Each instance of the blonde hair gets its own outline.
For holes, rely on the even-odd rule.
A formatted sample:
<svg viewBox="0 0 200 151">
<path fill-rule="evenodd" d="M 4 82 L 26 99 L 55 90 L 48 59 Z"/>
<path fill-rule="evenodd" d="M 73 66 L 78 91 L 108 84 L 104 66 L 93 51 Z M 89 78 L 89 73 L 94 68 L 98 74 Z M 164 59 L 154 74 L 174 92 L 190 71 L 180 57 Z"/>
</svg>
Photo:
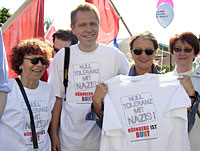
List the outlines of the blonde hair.
<svg viewBox="0 0 200 151">
<path fill-rule="evenodd" d="M 91 4 L 86 2 L 86 3 L 79 4 L 77 7 L 72 10 L 71 15 L 71 24 L 74 25 L 75 25 L 76 21 L 76 15 L 78 11 L 90 11 L 94 12 L 95 15 L 99 24 L 100 20 L 100 18 L 99 13 L 96 7 L 94 6 L 96 5 Z"/>
</svg>

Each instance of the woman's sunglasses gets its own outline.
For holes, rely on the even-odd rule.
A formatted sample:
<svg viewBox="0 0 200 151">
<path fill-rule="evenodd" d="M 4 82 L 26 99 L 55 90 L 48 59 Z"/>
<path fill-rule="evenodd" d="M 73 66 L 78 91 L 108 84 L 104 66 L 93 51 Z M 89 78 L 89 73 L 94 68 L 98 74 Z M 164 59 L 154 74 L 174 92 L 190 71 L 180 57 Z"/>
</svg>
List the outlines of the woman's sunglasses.
<svg viewBox="0 0 200 151">
<path fill-rule="evenodd" d="M 135 52 L 133 53 L 137 55 L 141 55 L 143 51 L 144 51 L 146 55 L 152 55 L 153 54 L 155 50 L 151 49 L 144 49 L 146 50 L 139 49 L 135 49 L 131 51 Z"/>
<path fill-rule="evenodd" d="M 186 48 L 182 49 L 183 48 L 180 48 L 176 47 L 172 49 L 176 52 L 182 52 L 180 51 L 184 50 L 185 53 L 189 53 L 194 49 L 190 48 Z"/>
<path fill-rule="evenodd" d="M 43 65 L 47 65 L 48 63 L 48 61 L 42 57 L 35 57 L 33 58 L 23 58 L 26 59 L 30 60 L 30 62 L 34 65 L 38 64 L 40 60 Z"/>
</svg>

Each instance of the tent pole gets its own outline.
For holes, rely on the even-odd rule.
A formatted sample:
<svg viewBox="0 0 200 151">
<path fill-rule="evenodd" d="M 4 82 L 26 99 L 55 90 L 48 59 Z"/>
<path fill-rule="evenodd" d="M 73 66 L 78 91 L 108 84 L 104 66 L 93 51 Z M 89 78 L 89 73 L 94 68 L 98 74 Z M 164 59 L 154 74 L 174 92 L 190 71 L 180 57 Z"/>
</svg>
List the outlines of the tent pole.
<svg viewBox="0 0 200 151">
<path fill-rule="evenodd" d="M 119 13 L 112 1 L 113 0 L 107 0 L 110 2 L 111 6 L 117 14 L 121 20 L 128 32 L 131 37 L 132 37 L 132 34 L 129 29 L 122 17 Z"/>
</svg>

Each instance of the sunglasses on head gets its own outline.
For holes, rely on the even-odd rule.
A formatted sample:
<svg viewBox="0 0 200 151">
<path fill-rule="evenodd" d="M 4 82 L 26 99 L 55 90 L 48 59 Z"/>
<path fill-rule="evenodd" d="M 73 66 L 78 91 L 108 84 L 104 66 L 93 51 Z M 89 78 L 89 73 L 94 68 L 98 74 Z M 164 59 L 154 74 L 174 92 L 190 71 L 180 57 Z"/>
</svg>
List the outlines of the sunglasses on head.
<svg viewBox="0 0 200 151">
<path fill-rule="evenodd" d="M 183 49 L 181 48 L 176 47 L 172 49 L 176 52 L 182 52 L 180 51 L 184 50 L 184 52 L 189 53 L 194 49 L 190 48 L 185 48 Z"/>
<path fill-rule="evenodd" d="M 26 59 L 30 60 L 31 63 L 35 65 L 39 63 L 40 60 L 43 65 L 47 65 L 48 63 L 48 61 L 42 57 L 35 57 L 33 58 L 23 58 Z"/>
<path fill-rule="evenodd" d="M 141 55 L 143 51 L 144 51 L 146 55 L 152 55 L 153 54 L 155 50 L 151 49 L 144 49 L 146 50 L 139 49 L 135 49 L 131 51 L 135 52 L 133 53 L 137 55 Z"/>
<path fill-rule="evenodd" d="M 53 46 L 54 51 L 57 53 L 60 49 L 57 49 L 57 48 Z"/>
</svg>

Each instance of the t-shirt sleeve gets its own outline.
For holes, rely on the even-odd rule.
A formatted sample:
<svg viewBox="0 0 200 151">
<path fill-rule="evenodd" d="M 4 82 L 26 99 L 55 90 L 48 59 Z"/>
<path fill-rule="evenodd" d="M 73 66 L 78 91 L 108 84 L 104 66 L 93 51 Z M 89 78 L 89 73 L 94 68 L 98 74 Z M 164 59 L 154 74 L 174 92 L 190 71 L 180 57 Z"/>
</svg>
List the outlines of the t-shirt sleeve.
<svg viewBox="0 0 200 151">
<path fill-rule="evenodd" d="M 118 75 L 122 74 L 123 75 L 128 75 L 129 69 L 130 69 L 130 65 L 129 62 L 124 54 L 118 50 L 119 53 L 118 54 L 116 63 L 117 65 L 118 68 L 119 66 L 118 71 Z"/>
<path fill-rule="evenodd" d="M 6 92 L 10 92 L 11 90 L 10 86 L 8 84 L 8 66 L 5 52 L 3 44 L 3 42 L 1 30 L 0 31 L 0 44 L 1 42 L 0 47 L 0 91 Z"/>
<path fill-rule="evenodd" d="M 54 57 L 50 64 L 49 69 L 49 73 L 48 82 L 53 88 L 55 95 L 56 96 L 62 98 L 64 95 L 64 88 L 63 81 L 64 75 L 63 71 L 64 65 L 64 48 L 60 50 Z"/>
<path fill-rule="evenodd" d="M 165 113 L 165 116 L 170 117 L 174 117 L 183 118 L 181 119 L 187 120 L 187 107 L 188 109 L 191 105 L 191 101 L 189 97 L 181 84 L 180 83 L 177 87 L 177 88 L 169 102 L 168 106 Z"/>
<path fill-rule="evenodd" d="M 49 103 L 51 111 L 52 111 L 55 103 L 56 99 L 53 88 L 50 86 L 49 87 L 50 95 L 49 99 Z"/>
</svg>

